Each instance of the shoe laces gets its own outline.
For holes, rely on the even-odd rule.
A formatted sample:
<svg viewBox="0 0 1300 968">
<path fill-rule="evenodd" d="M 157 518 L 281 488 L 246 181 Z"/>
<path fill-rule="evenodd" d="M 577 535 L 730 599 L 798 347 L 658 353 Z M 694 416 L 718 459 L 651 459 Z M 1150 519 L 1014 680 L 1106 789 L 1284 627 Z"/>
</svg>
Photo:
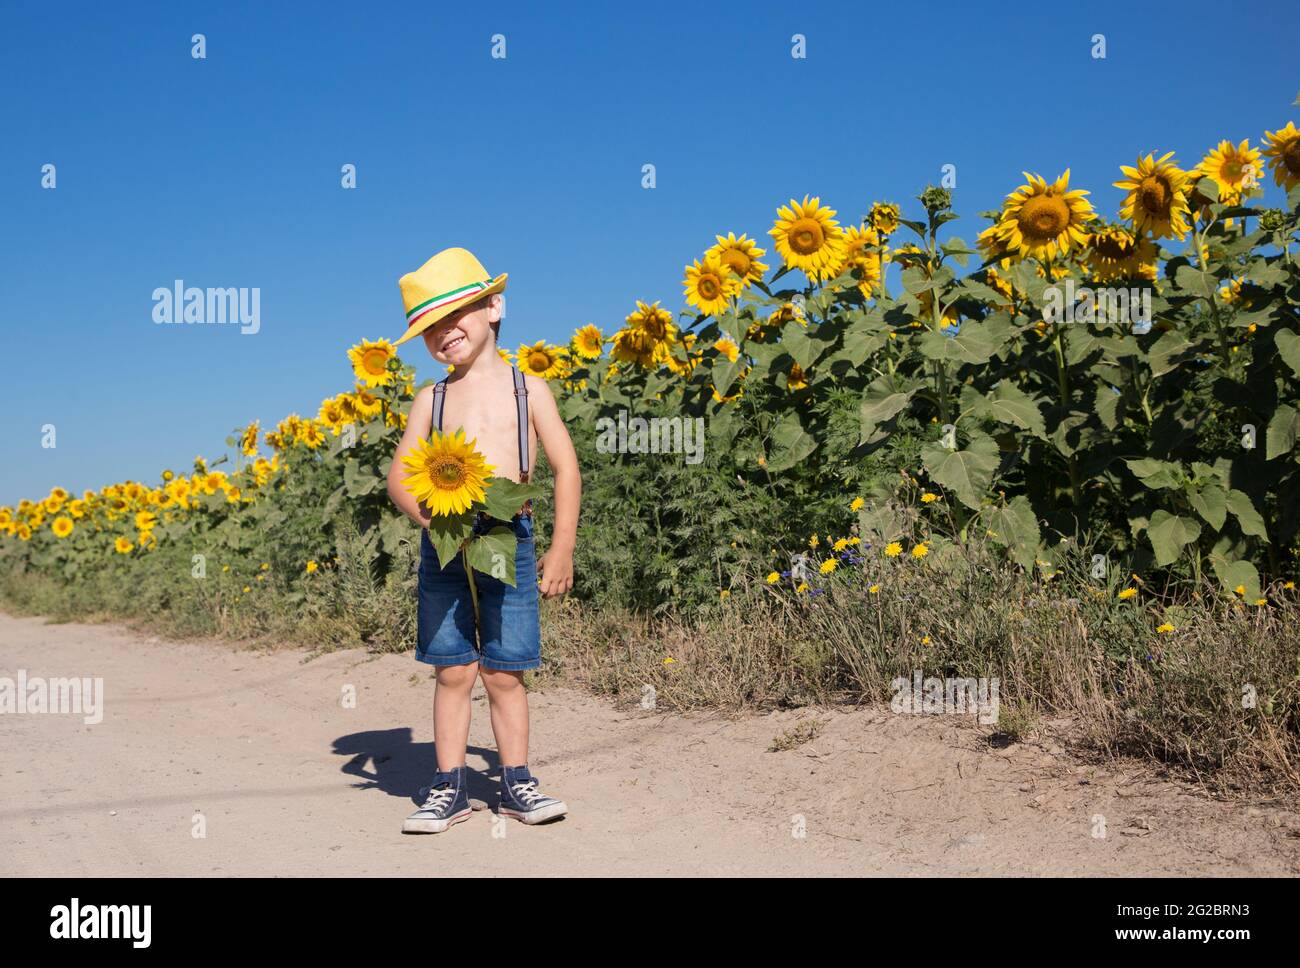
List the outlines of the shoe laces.
<svg viewBox="0 0 1300 968">
<path fill-rule="evenodd" d="M 441 809 L 447 806 L 455 796 L 456 790 L 452 785 L 439 788 L 429 788 L 427 797 L 421 809 Z"/>
<path fill-rule="evenodd" d="M 511 788 L 515 796 L 523 802 L 530 805 L 550 798 L 540 793 L 537 779 L 530 776 L 527 780 L 511 783 Z"/>
</svg>

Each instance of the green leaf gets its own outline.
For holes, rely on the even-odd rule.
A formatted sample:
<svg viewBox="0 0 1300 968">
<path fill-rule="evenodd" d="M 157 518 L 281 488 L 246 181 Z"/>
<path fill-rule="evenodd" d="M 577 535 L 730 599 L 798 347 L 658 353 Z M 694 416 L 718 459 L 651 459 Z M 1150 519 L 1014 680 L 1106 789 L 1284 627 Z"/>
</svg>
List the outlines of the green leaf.
<svg viewBox="0 0 1300 968">
<path fill-rule="evenodd" d="M 1288 404 L 1280 404 L 1276 410 L 1268 426 L 1266 436 L 1266 459 L 1271 460 L 1280 455 L 1289 453 L 1294 449 L 1300 429 L 1300 413 Z"/>
<path fill-rule="evenodd" d="M 816 439 L 804 429 L 797 415 L 788 412 L 781 419 L 773 431 L 772 436 L 774 452 L 768 466 L 773 472 L 786 469 L 801 461 L 815 451 L 818 445 Z"/>
<path fill-rule="evenodd" d="M 729 337 L 737 346 L 741 345 L 748 325 L 740 320 L 732 310 L 728 309 L 716 320 L 719 327 L 725 335 Z"/>
<path fill-rule="evenodd" d="M 491 477 L 485 490 L 485 505 L 487 513 L 492 517 L 502 520 L 509 520 L 519 512 L 525 501 L 541 497 L 545 490 L 540 485 L 533 483 L 524 484 L 503 477 Z"/>
<path fill-rule="evenodd" d="M 1275 344 L 1282 358 L 1295 374 L 1300 375 L 1300 338 L 1294 331 L 1287 329 L 1280 329 L 1275 336 Z"/>
<path fill-rule="evenodd" d="M 962 326 L 960 332 L 952 341 L 960 359 L 969 364 L 981 364 L 987 362 L 999 347 L 999 341 L 994 333 L 982 324 L 968 319 Z"/>
<path fill-rule="evenodd" d="M 846 360 L 855 368 L 861 367 L 870 356 L 880 350 L 888 338 L 884 333 L 868 333 L 856 328 L 844 334 L 841 351 L 833 358 Z"/>
<path fill-rule="evenodd" d="M 1223 488 L 1213 482 L 1197 487 L 1188 485 L 1185 491 L 1193 508 L 1216 532 L 1222 529 L 1227 514 L 1227 495 Z"/>
<path fill-rule="evenodd" d="M 486 534 L 475 537 L 467 547 L 467 557 L 472 568 L 514 587 L 516 583 L 515 562 L 518 540 L 512 529 L 498 525 L 490 530 Z"/>
<path fill-rule="evenodd" d="M 1009 380 L 1003 380 L 985 400 L 982 410 L 983 414 L 1005 423 L 1009 423 L 1029 431 L 1039 438 L 1046 438 L 1046 428 L 1042 414 L 1032 397 Z"/>
<path fill-rule="evenodd" d="M 1186 545 L 1193 542 L 1199 537 L 1201 530 L 1200 524 L 1192 519 L 1171 514 L 1162 509 L 1154 512 L 1147 529 L 1147 534 L 1155 551 L 1157 564 L 1161 567 L 1165 567 L 1178 559 Z"/>
<path fill-rule="evenodd" d="M 919 350 L 927 359 L 939 361 L 956 361 L 960 355 L 954 339 L 927 327 L 916 339 L 915 344 Z"/>
<path fill-rule="evenodd" d="M 961 501 L 969 507 L 976 509 L 980 507 L 999 462 L 997 447 L 994 441 L 985 435 L 971 439 L 966 449 L 951 451 L 937 443 L 930 443 L 922 448 L 921 455 L 927 470 L 936 481 L 956 494 Z"/>
<path fill-rule="evenodd" d="M 1022 495 L 1016 497 L 1006 506 L 992 509 L 988 517 L 988 528 L 991 540 L 1007 548 L 1016 563 L 1027 569 L 1033 567 L 1041 537 L 1038 522 L 1028 499 Z"/>
<path fill-rule="evenodd" d="M 744 365 L 744 356 L 738 356 L 735 362 L 730 361 L 724 356 L 719 355 L 714 361 L 711 371 L 714 386 L 721 395 L 730 396 L 730 389 L 739 375 Z"/>
<path fill-rule="evenodd" d="M 874 383 L 872 389 L 863 399 L 860 409 L 860 438 L 865 441 L 877 426 L 891 419 L 905 408 L 916 390 L 900 391 L 877 390 Z"/>
<path fill-rule="evenodd" d="M 1151 347 L 1147 354 L 1147 359 L 1153 379 L 1170 372 L 1183 362 L 1193 349 L 1192 345 L 1183 334 L 1175 330 L 1170 330 L 1162 335 Z"/>
<path fill-rule="evenodd" d="M 825 347 L 813 340 L 806 330 L 796 325 L 792 325 L 785 329 L 782 336 L 781 345 L 799 365 L 805 372 L 809 370 L 820 353 Z"/>
<path fill-rule="evenodd" d="M 1102 423 L 1107 429 L 1114 430 L 1118 424 L 1118 408 L 1123 398 L 1120 394 L 1115 393 L 1111 385 L 1103 382 L 1097 386 L 1095 397 L 1095 408 Z"/>
<path fill-rule="evenodd" d="M 1178 488 L 1182 482 L 1182 470 L 1178 465 L 1153 459 L 1144 458 L 1125 460 L 1128 467 L 1148 489 Z"/>
<path fill-rule="evenodd" d="M 433 515 L 427 530 L 436 553 L 442 569 L 458 554 L 462 544 L 471 537 L 475 515 L 471 510 L 457 515 L 449 516 Z"/>
<path fill-rule="evenodd" d="M 1178 267 L 1175 274 L 1175 283 L 1177 287 L 1187 293 L 1204 298 L 1210 298 L 1211 292 L 1209 286 L 1213 284 L 1213 277 L 1203 273 L 1200 268 L 1190 265 L 1183 265 Z"/>
<path fill-rule="evenodd" d="M 381 479 L 373 467 L 367 466 L 363 467 L 356 458 L 349 458 L 345 461 L 343 479 L 349 496 L 356 497 L 366 495 L 374 491 Z"/>
<path fill-rule="evenodd" d="M 380 543 L 383 552 L 390 554 L 397 554 L 403 541 L 409 540 L 411 533 L 409 520 L 403 515 L 386 515 L 379 521 Z"/>
<path fill-rule="evenodd" d="M 1249 496 L 1240 490 L 1230 489 L 1227 493 L 1227 507 L 1237 519 L 1244 534 L 1254 535 L 1267 539 L 1267 531 L 1263 520 L 1255 508 Z"/>
<path fill-rule="evenodd" d="M 1244 591 L 1243 600 L 1253 602 L 1261 598 L 1261 584 L 1258 572 L 1250 562 L 1244 560 L 1228 561 L 1218 556 L 1211 556 L 1211 566 L 1218 578 L 1231 593 L 1236 594 L 1239 587 Z"/>
</svg>

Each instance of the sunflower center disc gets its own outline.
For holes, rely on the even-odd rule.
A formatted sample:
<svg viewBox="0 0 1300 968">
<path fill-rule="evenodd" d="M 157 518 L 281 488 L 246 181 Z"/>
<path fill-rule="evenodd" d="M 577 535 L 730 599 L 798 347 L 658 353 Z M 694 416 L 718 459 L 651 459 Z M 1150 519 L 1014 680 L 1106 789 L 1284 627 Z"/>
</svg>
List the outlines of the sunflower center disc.
<svg viewBox="0 0 1300 968">
<path fill-rule="evenodd" d="M 1169 195 L 1167 185 L 1161 180 L 1150 176 L 1141 183 L 1139 196 L 1144 209 L 1149 212 L 1158 214 L 1166 212 L 1169 202 Z"/>
<path fill-rule="evenodd" d="M 458 487 L 464 481 L 464 469 L 458 462 L 444 460 L 437 465 L 432 476 L 440 485 L 449 489 Z"/>
<path fill-rule="evenodd" d="M 1068 208 L 1062 200 L 1048 196 L 1031 198 L 1024 203 L 1020 219 L 1021 229 L 1025 235 L 1038 239 L 1051 239 L 1060 233 L 1067 225 L 1069 218 Z"/>
<path fill-rule="evenodd" d="M 808 220 L 801 220 L 794 225 L 790 234 L 791 247 L 797 252 L 804 255 L 816 252 L 822 245 L 823 237 L 820 225 Z"/>
<path fill-rule="evenodd" d="M 1293 174 L 1300 175 L 1300 137 L 1289 143 L 1282 153 L 1282 159 L 1287 169 Z"/>
</svg>

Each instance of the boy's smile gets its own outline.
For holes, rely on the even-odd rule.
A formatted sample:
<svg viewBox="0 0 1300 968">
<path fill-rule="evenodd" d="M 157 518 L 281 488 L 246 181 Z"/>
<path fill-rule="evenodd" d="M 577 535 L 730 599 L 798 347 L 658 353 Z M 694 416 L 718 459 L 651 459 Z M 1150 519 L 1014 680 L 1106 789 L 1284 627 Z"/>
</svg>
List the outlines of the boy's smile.
<svg viewBox="0 0 1300 968">
<path fill-rule="evenodd" d="M 481 302 L 464 307 L 441 320 L 424 334 L 426 345 L 433 356 L 441 363 L 461 366 L 472 362 L 492 340 L 491 319 L 494 308 Z"/>
<path fill-rule="evenodd" d="M 443 335 L 440 351 L 444 354 L 449 354 L 456 348 L 464 344 L 466 340 L 465 335 L 458 329 L 452 329 Z"/>
</svg>

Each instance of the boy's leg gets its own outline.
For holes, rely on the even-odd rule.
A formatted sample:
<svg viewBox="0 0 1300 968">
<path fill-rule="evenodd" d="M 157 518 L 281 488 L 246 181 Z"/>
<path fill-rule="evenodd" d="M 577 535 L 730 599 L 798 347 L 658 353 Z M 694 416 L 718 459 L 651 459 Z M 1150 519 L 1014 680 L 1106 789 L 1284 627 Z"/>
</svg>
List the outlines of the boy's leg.
<svg viewBox="0 0 1300 968">
<path fill-rule="evenodd" d="M 540 666 L 540 635 L 535 548 L 531 518 L 517 518 L 512 522 L 518 539 L 514 587 L 488 576 L 480 585 L 482 659 L 479 668 L 489 695 L 491 720 L 502 767 L 502 787 L 498 813 L 531 825 L 562 816 L 568 811 L 564 802 L 541 793 L 537 780 L 528 771 L 529 721 L 527 694 L 523 684 L 523 672 Z"/>
<path fill-rule="evenodd" d="M 449 771 L 465 764 L 468 735 L 471 719 L 471 693 L 478 671 L 478 662 L 468 664 L 437 667 L 434 700 L 434 734 L 437 763 L 439 771 Z"/>
<path fill-rule="evenodd" d="M 502 766 L 519 766 L 527 763 L 529 732 L 529 716 L 527 694 L 524 686 L 522 672 L 482 668 L 481 673 L 489 698 L 491 723 Z M 442 761 L 439 751 L 440 766 Z"/>
</svg>

